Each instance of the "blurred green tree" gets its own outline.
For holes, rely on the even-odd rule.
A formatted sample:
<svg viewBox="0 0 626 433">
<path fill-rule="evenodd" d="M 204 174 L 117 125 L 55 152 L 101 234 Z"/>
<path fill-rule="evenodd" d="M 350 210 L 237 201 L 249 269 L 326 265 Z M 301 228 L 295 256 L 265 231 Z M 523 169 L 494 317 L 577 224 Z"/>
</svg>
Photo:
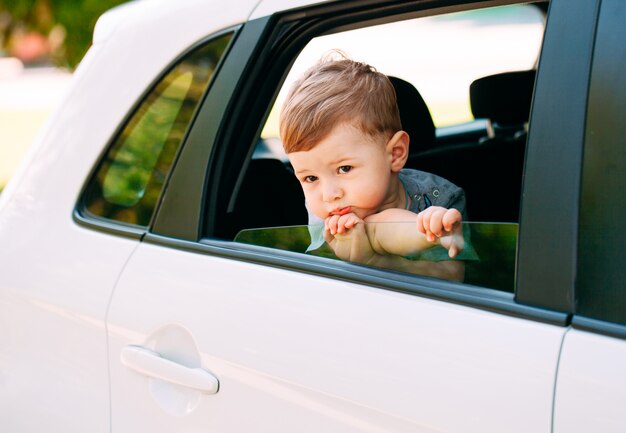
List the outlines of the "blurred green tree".
<svg viewBox="0 0 626 433">
<path fill-rule="evenodd" d="M 5 55 L 10 55 L 20 58 L 26 65 L 35 64 L 54 64 L 72 69 L 78 64 L 91 44 L 94 26 L 99 16 L 107 10 L 128 0 L 0 0 L 0 51 Z"/>
</svg>

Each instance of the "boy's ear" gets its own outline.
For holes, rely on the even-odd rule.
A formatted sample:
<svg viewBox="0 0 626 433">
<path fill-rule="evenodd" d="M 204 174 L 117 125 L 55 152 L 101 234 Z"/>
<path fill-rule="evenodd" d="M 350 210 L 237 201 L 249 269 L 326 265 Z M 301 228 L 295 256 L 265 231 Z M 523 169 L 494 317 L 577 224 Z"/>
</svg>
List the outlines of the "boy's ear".
<svg viewBox="0 0 626 433">
<path fill-rule="evenodd" d="M 391 159 L 391 168 L 393 172 L 399 172 L 404 166 L 408 158 L 409 144 L 410 140 L 409 135 L 403 130 L 396 132 L 388 142 L 386 146 L 387 152 Z"/>
</svg>

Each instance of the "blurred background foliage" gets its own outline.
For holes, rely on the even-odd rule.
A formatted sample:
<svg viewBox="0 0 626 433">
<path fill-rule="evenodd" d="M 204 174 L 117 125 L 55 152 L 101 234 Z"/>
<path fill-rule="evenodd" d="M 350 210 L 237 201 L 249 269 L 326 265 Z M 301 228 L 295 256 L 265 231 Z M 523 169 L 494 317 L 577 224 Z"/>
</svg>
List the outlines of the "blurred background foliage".
<svg viewBox="0 0 626 433">
<path fill-rule="evenodd" d="M 17 57 L 27 66 L 55 65 L 73 70 L 80 61 L 91 44 L 94 26 L 99 16 L 107 10 L 127 1 L 125 0 L 0 0 L 0 56 Z"/>
</svg>

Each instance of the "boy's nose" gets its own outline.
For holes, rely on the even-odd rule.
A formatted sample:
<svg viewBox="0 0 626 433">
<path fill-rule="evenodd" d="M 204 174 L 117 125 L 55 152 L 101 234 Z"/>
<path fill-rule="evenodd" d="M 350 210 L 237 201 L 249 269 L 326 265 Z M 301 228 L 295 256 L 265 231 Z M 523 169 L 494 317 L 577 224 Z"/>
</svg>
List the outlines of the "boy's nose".
<svg viewBox="0 0 626 433">
<path fill-rule="evenodd" d="M 332 183 L 328 183 L 324 188 L 322 194 L 323 201 L 327 202 L 331 202 L 335 200 L 340 199 L 343 195 L 341 190 L 338 185 Z"/>
</svg>

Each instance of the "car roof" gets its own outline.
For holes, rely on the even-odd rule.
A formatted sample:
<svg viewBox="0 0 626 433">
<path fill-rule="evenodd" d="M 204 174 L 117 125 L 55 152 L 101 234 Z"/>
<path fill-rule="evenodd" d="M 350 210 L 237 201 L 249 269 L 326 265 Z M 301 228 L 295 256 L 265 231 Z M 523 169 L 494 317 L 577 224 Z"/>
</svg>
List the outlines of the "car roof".
<svg viewBox="0 0 626 433">
<path fill-rule="evenodd" d="M 334 1 L 312 0 L 261 0 L 250 16 L 250 20 L 273 14 L 273 13 L 295 9 L 316 4 L 327 3 L 331 3 Z"/>
<path fill-rule="evenodd" d="M 162 23 L 170 17 L 183 16 L 194 17 L 204 17 L 208 22 L 218 9 L 222 22 L 229 22 L 229 15 L 236 17 L 246 16 L 248 20 L 262 17 L 278 12 L 290 10 L 321 3 L 325 3 L 329 1 L 311 0 L 231 0 L 228 8 L 223 8 L 223 2 L 219 0 L 178 0 L 174 2 L 170 0 L 134 0 L 113 8 L 103 14 L 98 20 L 94 31 L 93 44 L 101 43 L 109 38 L 119 28 L 136 25 L 140 22 L 149 27 L 151 22 L 154 31 L 163 31 Z M 189 30 L 188 25 L 193 25 L 193 21 L 185 24 L 185 31 Z M 209 23 L 205 22 L 205 27 Z M 207 12 L 206 16 L 203 12 Z"/>
<path fill-rule="evenodd" d="M 173 2 L 169 0 L 136 0 L 115 7 L 104 13 L 98 20 L 94 30 L 93 41 L 94 45 L 102 43 L 119 33 L 141 33 L 153 36 L 157 38 L 178 38 L 187 35 L 197 35 L 196 39 L 231 26 L 245 22 L 258 3 L 258 0 L 230 0 L 230 7 L 224 8 L 221 0 L 178 0 Z"/>
</svg>

